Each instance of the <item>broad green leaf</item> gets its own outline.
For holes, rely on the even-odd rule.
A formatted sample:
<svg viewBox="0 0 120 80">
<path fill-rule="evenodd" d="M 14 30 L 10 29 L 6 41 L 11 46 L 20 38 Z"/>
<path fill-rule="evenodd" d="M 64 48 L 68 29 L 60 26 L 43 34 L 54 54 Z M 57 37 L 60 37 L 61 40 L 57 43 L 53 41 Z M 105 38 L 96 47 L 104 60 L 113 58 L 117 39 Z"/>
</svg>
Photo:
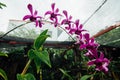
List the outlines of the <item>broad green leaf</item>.
<svg viewBox="0 0 120 80">
<path fill-rule="evenodd" d="M 36 80 L 33 74 L 29 73 L 28 72 L 25 76 L 26 79 L 29 80 Z"/>
<path fill-rule="evenodd" d="M 8 57 L 9 56 L 5 53 L 0 52 L 0 56 L 4 56 Z"/>
<path fill-rule="evenodd" d="M 36 56 L 33 49 L 31 49 L 28 51 L 28 55 L 29 59 L 34 59 Z"/>
<path fill-rule="evenodd" d="M 28 52 L 28 56 L 29 58 L 34 60 L 37 70 L 37 73 L 39 73 L 41 65 L 41 61 L 37 55 L 36 55 L 34 50 L 32 49 L 31 48 Z"/>
<path fill-rule="evenodd" d="M 0 75 L 4 80 L 8 80 L 7 76 L 4 70 L 0 69 Z"/>
<path fill-rule="evenodd" d="M 41 52 L 35 51 L 35 53 L 39 58 L 42 62 L 46 63 L 50 68 L 51 66 L 50 60 L 49 57 L 49 53 L 48 55 L 47 51 L 43 51 Z"/>
<path fill-rule="evenodd" d="M 40 71 L 41 63 L 41 59 L 40 61 L 39 57 L 35 57 L 34 61 L 37 69 L 37 73 L 41 72 Z"/>
<path fill-rule="evenodd" d="M 17 74 L 17 80 L 24 80 L 23 76 L 21 74 Z"/>
<path fill-rule="evenodd" d="M 29 73 L 28 73 L 24 75 L 18 74 L 17 75 L 17 80 L 36 80 L 36 79 L 33 74 Z"/>
<path fill-rule="evenodd" d="M 41 49 L 40 48 L 48 37 L 49 37 L 49 35 L 47 35 L 47 31 L 49 30 L 46 30 L 42 32 L 37 38 L 34 42 L 34 48 L 37 50 Z"/>
<path fill-rule="evenodd" d="M 47 51 L 42 51 L 40 52 L 36 50 L 31 49 L 30 51 L 29 49 L 28 56 L 29 58 L 34 60 L 37 70 L 37 74 L 39 72 L 41 65 L 41 61 L 48 65 L 50 68 L 51 66 L 50 60 L 49 57 L 49 53 L 48 55 Z"/>
<path fill-rule="evenodd" d="M 48 31 L 48 29 L 47 29 L 43 31 L 39 36 L 46 35 Z"/>
<path fill-rule="evenodd" d="M 92 74 L 90 75 L 86 75 L 82 76 L 80 80 L 86 80 L 95 75 Z"/>
<path fill-rule="evenodd" d="M 59 69 L 64 75 L 65 76 L 69 78 L 69 80 L 73 80 L 71 76 L 65 71 L 63 69 L 59 68 Z"/>
<path fill-rule="evenodd" d="M 37 50 L 41 49 L 40 48 L 48 37 L 50 36 L 48 35 L 41 35 L 43 36 L 39 36 L 35 41 L 34 44 L 34 48 Z"/>
</svg>

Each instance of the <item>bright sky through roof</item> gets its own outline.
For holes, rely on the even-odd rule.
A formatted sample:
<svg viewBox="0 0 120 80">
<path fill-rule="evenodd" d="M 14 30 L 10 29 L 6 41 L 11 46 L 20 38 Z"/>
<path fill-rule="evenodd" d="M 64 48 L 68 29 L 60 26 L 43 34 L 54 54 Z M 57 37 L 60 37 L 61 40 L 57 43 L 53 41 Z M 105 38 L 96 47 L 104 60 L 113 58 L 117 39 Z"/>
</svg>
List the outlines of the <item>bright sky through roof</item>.
<svg viewBox="0 0 120 80">
<path fill-rule="evenodd" d="M 73 16 L 74 19 L 80 19 L 81 23 L 85 23 L 84 22 L 98 7 L 102 4 L 104 0 L 72 0 L 18 0 L 0 0 L 0 2 L 2 2 L 6 4 L 8 6 L 1 9 L 0 10 L 0 31 L 4 31 L 5 32 L 8 26 L 8 23 L 10 19 L 21 20 L 24 15 L 29 14 L 29 12 L 27 8 L 27 4 L 31 3 L 33 5 L 34 9 L 38 10 L 39 14 L 43 16 L 44 14 L 47 10 L 51 10 L 51 3 L 55 2 L 56 3 L 56 7 L 58 7 L 62 13 L 62 10 L 67 10 L 69 14 Z M 120 0 L 107 0 L 107 1 L 103 7 L 84 25 L 84 28 L 88 30 L 91 34 L 94 34 L 100 30 L 105 28 L 106 26 L 111 25 L 117 21 L 120 21 L 120 16 L 119 18 L 120 10 Z"/>
</svg>

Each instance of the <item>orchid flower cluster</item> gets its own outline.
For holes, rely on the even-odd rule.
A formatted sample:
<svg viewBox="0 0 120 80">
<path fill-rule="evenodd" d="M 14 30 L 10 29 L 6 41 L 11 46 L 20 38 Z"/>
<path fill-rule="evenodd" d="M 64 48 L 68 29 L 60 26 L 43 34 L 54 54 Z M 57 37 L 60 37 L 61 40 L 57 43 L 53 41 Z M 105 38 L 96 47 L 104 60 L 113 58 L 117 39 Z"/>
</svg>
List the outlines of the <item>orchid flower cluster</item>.
<svg viewBox="0 0 120 80">
<path fill-rule="evenodd" d="M 64 29 L 71 35 L 75 34 L 76 36 L 76 42 L 75 44 L 79 45 L 79 49 L 82 50 L 87 50 L 87 51 L 84 55 L 88 57 L 89 59 L 88 64 L 87 62 L 88 66 L 95 66 L 95 70 L 104 72 L 105 73 L 109 72 L 108 71 L 108 66 L 110 62 L 104 55 L 103 52 L 98 52 L 98 50 L 99 44 L 95 42 L 94 38 L 90 38 L 90 36 L 88 32 L 86 31 L 88 30 L 83 29 L 83 25 L 81 24 L 79 19 L 75 20 L 77 21 L 72 21 L 72 16 L 67 14 L 69 13 L 65 10 L 63 10 L 63 14 L 61 14 L 59 13 L 59 9 L 57 8 L 55 8 L 55 3 L 52 3 L 51 6 L 52 10 L 50 10 L 46 12 L 45 12 L 44 16 L 49 16 L 49 19 L 47 19 L 52 24 L 56 27 L 59 27 L 63 25 L 65 26 Z M 33 8 L 31 4 L 27 4 L 29 5 L 27 6 L 30 12 L 30 14 L 24 16 L 23 19 L 24 20 L 28 19 L 32 22 L 35 22 L 36 28 L 37 26 L 41 28 L 45 23 L 45 20 L 47 20 L 41 16 L 38 16 L 37 13 L 39 12 L 35 11 L 37 10 L 33 11 Z M 59 21 L 59 17 L 63 17 L 64 15 L 64 20 L 63 18 L 60 23 Z"/>
</svg>

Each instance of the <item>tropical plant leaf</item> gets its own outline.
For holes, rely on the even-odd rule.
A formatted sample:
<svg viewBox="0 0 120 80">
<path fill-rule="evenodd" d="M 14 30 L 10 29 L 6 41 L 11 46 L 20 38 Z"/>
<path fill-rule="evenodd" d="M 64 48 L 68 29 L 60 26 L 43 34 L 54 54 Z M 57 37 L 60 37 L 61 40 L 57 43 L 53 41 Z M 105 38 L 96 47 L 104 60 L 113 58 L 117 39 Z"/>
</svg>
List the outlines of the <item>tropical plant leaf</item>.
<svg viewBox="0 0 120 80">
<path fill-rule="evenodd" d="M 40 48 L 48 37 L 50 36 L 48 34 L 47 36 L 47 31 L 49 30 L 46 30 L 42 32 L 39 36 L 40 37 L 36 37 L 38 38 L 34 41 L 34 48 L 37 50 L 41 49 Z"/>
<path fill-rule="evenodd" d="M 82 76 L 80 80 L 86 80 L 95 75 L 92 74 L 90 75 L 86 75 Z"/>
<path fill-rule="evenodd" d="M 0 52 L 0 56 L 4 56 L 8 57 L 8 55 L 6 53 Z"/>
<path fill-rule="evenodd" d="M 4 80 L 8 80 L 7 76 L 4 70 L 0 69 L 0 75 Z"/>
<path fill-rule="evenodd" d="M 32 49 L 28 51 L 28 55 L 29 59 L 34 60 L 37 70 L 37 73 L 39 73 L 41 65 L 41 61 L 37 55 L 36 55 L 34 50 Z"/>
<path fill-rule="evenodd" d="M 39 36 L 46 35 L 48 31 L 48 29 L 47 29 L 43 31 Z"/>
<path fill-rule="evenodd" d="M 73 79 L 67 72 L 60 68 L 59 69 L 64 75 L 65 76 L 69 78 L 69 80 L 73 80 Z"/>
<path fill-rule="evenodd" d="M 40 71 L 41 64 L 41 60 L 38 58 L 40 57 L 36 57 L 34 60 L 35 66 L 36 64 L 37 73 L 41 72 Z"/>
<path fill-rule="evenodd" d="M 29 59 L 33 59 L 37 56 L 34 54 L 34 51 L 35 50 L 31 49 L 28 51 L 28 55 Z"/>
<path fill-rule="evenodd" d="M 30 51 L 29 49 L 28 56 L 29 58 L 34 60 L 37 70 L 37 74 L 39 72 L 41 65 L 41 61 L 46 64 L 50 67 L 51 67 L 50 59 L 49 58 L 49 53 L 48 55 L 47 51 L 39 51 L 31 49 Z"/>
<path fill-rule="evenodd" d="M 36 79 L 33 74 L 29 73 L 28 73 L 24 75 L 18 74 L 17 75 L 17 80 L 36 80 Z"/>
<path fill-rule="evenodd" d="M 47 51 L 43 51 L 41 52 L 35 51 L 36 56 L 38 56 L 41 61 L 45 63 L 46 63 L 50 68 L 51 66 L 49 55 Z"/>
</svg>

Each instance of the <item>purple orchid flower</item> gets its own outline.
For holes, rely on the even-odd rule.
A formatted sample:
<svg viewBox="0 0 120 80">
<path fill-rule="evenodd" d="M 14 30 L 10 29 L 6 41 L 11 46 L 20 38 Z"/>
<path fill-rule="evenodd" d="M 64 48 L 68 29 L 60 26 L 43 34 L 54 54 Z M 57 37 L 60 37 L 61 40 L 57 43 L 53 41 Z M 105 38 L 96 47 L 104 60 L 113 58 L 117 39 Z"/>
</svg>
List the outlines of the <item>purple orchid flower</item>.
<svg viewBox="0 0 120 80">
<path fill-rule="evenodd" d="M 88 62 L 89 67 L 90 66 L 95 65 L 95 70 L 104 72 L 105 73 L 109 72 L 108 71 L 108 66 L 110 62 L 107 58 L 104 58 L 104 55 L 101 51 L 100 57 L 96 59 L 94 59 Z"/>
<path fill-rule="evenodd" d="M 69 26 L 65 27 L 68 31 L 71 27 L 72 20 L 71 22 L 72 16 L 69 16 L 68 18 L 68 14 L 66 10 L 64 10 L 63 13 L 65 15 L 66 19 L 63 19 L 61 23 L 61 25 L 65 24 L 66 25 L 67 24 Z"/>
<path fill-rule="evenodd" d="M 80 40 L 84 43 L 80 45 L 80 49 L 95 50 L 94 49 L 98 48 L 99 44 L 95 42 L 94 38 L 90 38 L 89 34 L 87 33 L 83 35 L 84 40 L 83 38 L 83 40 Z"/>
<path fill-rule="evenodd" d="M 97 49 L 92 49 L 94 50 L 87 50 L 89 51 L 85 54 L 83 55 L 89 57 L 91 59 L 98 58 L 98 56 Z"/>
<path fill-rule="evenodd" d="M 56 27 L 58 23 L 58 19 L 57 16 L 61 16 L 61 14 L 58 14 L 59 10 L 58 7 L 55 11 L 55 3 L 54 3 L 51 5 L 52 11 L 48 11 L 44 14 L 46 15 L 50 15 L 50 20 L 52 20 L 54 25 L 56 26 L 54 27 Z"/>
<path fill-rule="evenodd" d="M 29 5 L 27 6 L 31 14 L 29 15 L 25 15 L 23 18 L 23 20 L 29 19 L 31 21 L 36 23 L 36 26 L 42 27 L 42 23 L 43 24 L 40 20 L 37 19 L 42 19 L 42 17 L 41 16 L 37 16 L 37 12 L 36 9 L 34 13 L 33 10 L 33 8 L 31 4 L 27 4 Z"/>
<path fill-rule="evenodd" d="M 75 23 L 75 28 L 73 25 L 69 32 L 70 34 L 74 34 L 73 33 L 80 36 L 81 38 L 82 36 L 82 32 L 87 30 L 82 29 L 83 27 L 83 25 L 81 24 L 79 24 L 79 20 L 76 20 Z"/>
</svg>

